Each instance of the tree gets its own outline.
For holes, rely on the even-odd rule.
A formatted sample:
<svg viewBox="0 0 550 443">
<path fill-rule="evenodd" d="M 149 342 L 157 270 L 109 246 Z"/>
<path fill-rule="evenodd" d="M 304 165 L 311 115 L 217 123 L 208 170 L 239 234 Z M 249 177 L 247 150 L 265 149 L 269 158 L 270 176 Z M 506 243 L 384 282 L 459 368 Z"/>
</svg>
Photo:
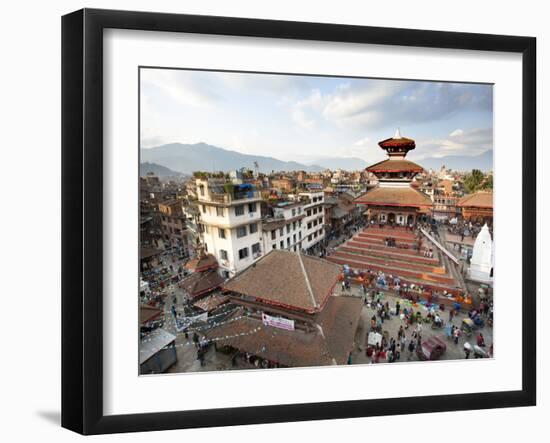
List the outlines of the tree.
<svg viewBox="0 0 550 443">
<path fill-rule="evenodd" d="M 473 169 L 470 173 L 465 176 L 464 182 L 464 186 L 467 193 L 473 193 L 481 189 L 483 180 L 485 179 L 483 172 L 477 169 Z"/>
<path fill-rule="evenodd" d="M 486 190 L 492 190 L 493 188 L 493 175 L 491 174 L 489 174 L 486 178 L 483 184 L 483 189 Z"/>
</svg>

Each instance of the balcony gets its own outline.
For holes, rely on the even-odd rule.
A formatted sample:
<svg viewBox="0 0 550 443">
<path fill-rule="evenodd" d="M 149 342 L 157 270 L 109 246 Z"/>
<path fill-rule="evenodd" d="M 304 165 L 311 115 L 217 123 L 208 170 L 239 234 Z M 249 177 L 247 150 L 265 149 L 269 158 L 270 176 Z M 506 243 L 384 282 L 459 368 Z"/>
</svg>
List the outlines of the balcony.
<svg viewBox="0 0 550 443">
<path fill-rule="evenodd" d="M 246 202 L 260 199 L 260 193 L 257 191 L 249 191 L 247 192 L 236 192 L 233 194 L 226 193 L 218 194 L 210 193 L 210 201 L 215 203 L 226 204 Z M 206 201 L 205 199 L 201 201 Z"/>
<path fill-rule="evenodd" d="M 246 202 L 261 199 L 260 194 L 254 185 L 247 183 L 235 184 L 230 182 L 214 181 L 209 181 L 207 185 L 203 186 L 198 198 L 199 202 L 209 202 L 227 205 L 236 202 Z"/>
</svg>

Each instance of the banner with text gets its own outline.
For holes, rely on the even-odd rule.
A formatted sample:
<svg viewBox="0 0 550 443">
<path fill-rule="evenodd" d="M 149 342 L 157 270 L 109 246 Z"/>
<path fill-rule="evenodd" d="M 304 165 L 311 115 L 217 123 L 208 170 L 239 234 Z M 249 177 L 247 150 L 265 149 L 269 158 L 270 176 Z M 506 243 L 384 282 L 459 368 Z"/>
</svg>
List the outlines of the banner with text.
<svg viewBox="0 0 550 443">
<path fill-rule="evenodd" d="M 292 320 L 280 317 L 276 317 L 272 316 L 262 313 L 262 318 L 263 324 L 274 327 L 287 330 L 294 330 L 294 320 Z"/>
</svg>

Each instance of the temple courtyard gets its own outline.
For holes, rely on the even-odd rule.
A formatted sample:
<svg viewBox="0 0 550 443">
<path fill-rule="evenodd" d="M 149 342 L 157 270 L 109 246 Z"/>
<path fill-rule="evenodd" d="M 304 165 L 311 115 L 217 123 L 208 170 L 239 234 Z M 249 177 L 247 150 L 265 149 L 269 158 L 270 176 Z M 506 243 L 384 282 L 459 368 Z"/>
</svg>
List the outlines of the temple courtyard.
<svg viewBox="0 0 550 443">
<path fill-rule="evenodd" d="M 197 357 L 197 351 L 193 343 L 182 334 L 178 334 L 176 340 L 178 360 L 167 372 L 171 373 L 245 369 L 258 369 L 253 365 L 237 359 L 235 366 L 232 362 L 232 355 L 216 351 L 213 346 L 208 347 L 202 367 Z M 463 349 L 465 341 L 474 346 L 476 333 L 473 333 L 470 337 L 462 336 L 457 345 L 446 336 L 446 329 L 432 329 L 429 324 L 423 324 L 421 333 L 423 340 L 427 340 L 431 337 L 437 337 L 444 341 L 447 348 L 440 360 L 450 360 L 465 359 L 465 354 Z M 370 318 L 377 313 L 371 306 L 363 305 L 361 317 L 355 336 L 355 343 L 351 359 L 351 364 L 370 364 L 372 359 L 366 356 L 367 338 Z M 391 337 L 396 338 L 400 327 L 406 323 L 396 316 L 391 316 L 391 319 L 384 321 L 383 330 Z M 476 331 L 482 333 L 485 339 L 487 349 L 493 342 L 493 327 L 486 326 Z M 349 291 L 338 290 L 337 293 L 344 296 L 363 297 L 361 288 L 357 285 L 352 285 Z M 406 350 L 396 363 L 410 363 L 419 361 L 416 351 L 412 355 Z M 404 306 L 404 300 L 388 292 L 384 296 L 382 300 L 392 306 L 399 300 Z M 454 317 L 452 324 L 459 327 L 463 319 L 468 318 L 467 313 L 461 312 Z M 414 327 L 410 327 L 406 332 L 407 342 L 411 337 Z M 444 322 L 448 324 L 448 315 L 442 315 Z"/>
</svg>

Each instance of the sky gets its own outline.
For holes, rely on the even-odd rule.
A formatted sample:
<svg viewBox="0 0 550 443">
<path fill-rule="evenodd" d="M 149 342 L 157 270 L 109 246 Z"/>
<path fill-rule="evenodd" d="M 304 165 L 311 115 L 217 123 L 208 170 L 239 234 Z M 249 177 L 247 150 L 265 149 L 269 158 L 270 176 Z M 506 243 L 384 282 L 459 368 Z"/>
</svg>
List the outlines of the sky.
<svg viewBox="0 0 550 443">
<path fill-rule="evenodd" d="M 398 127 L 402 135 L 416 140 L 416 149 L 408 155 L 413 160 L 451 155 L 475 156 L 493 148 L 493 90 L 491 85 L 359 78 L 240 73 L 143 68 L 140 72 L 141 147 L 145 149 L 168 143 L 204 143 L 248 154 L 272 156 L 281 160 L 309 163 L 332 157 L 358 157 L 370 163 L 385 158 L 385 154 L 378 146 L 379 141 L 392 137 Z"/>
</svg>

